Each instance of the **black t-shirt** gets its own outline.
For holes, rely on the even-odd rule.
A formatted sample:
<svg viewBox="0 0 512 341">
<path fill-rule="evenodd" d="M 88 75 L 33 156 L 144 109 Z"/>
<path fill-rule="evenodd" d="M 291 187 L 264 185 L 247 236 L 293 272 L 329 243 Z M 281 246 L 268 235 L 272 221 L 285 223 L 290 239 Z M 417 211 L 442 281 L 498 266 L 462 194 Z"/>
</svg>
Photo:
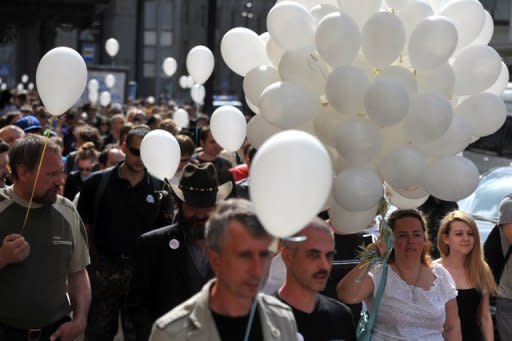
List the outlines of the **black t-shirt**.
<svg viewBox="0 0 512 341">
<path fill-rule="evenodd" d="M 276 297 L 291 307 L 298 327 L 298 331 L 303 337 L 305 341 L 355 340 L 355 327 L 353 322 L 351 310 L 347 306 L 340 302 L 326 296 L 318 294 L 318 299 L 314 311 L 310 313 L 307 313 L 296 309 L 285 301 L 275 292 Z"/>
<path fill-rule="evenodd" d="M 221 340 L 224 341 L 239 341 L 244 340 L 246 330 L 249 318 L 249 315 L 238 317 L 232 317 L 221 315 L 211 311 L 213 317 Z M 263 340 L 261 324 L 258 310 L 256 310 L 253 320 L 249 340 L 252 341 L 259 341 Z"/>
</svg>

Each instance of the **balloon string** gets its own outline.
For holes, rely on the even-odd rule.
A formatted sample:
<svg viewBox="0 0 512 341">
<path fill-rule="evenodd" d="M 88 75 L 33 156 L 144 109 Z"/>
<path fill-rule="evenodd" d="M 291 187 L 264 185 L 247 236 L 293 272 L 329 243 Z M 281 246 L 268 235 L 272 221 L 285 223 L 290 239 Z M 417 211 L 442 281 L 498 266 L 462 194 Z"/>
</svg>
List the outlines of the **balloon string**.
<svg viewBox="0 0 512 341">
<path fill-rule="evenodd" d="M 28 206 L 26 212 L 23 224 L 21 230 L 20 234 L 23 234 L 25 228 L 28 220 L 29 214 L 31 207 L 36 187 L 44 157 L 49 139 L 49 134 L 47 134 L 46 137 L 41 156 L 37 170 L 36 175 L 31 194 Z"/>
<path fill-rule="evenodd" d="M 263 287 L 264 281 L 268 278 L 270 269 L 271 261 L 269 260 L 267 264 L 266 271 L 267 276 L 262 276 L 262 277 L 258 286 L 258 292 L 252 304 L 249 316 L 243 341 L 248 341 L 250 336 L 251 331 L 254 318 L 256 311 L 257 305 L 258 299 L 257 301 L 257 296 L 259 292 Z"/>
</svg>

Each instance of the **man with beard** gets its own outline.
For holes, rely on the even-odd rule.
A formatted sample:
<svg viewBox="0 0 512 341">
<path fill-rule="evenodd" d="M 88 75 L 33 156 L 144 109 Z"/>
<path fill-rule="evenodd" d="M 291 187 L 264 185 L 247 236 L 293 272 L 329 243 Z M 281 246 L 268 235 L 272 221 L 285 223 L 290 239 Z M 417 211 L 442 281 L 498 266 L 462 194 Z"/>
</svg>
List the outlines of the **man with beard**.
<svg viewBox="0 0 512 341">
<path fill-rule="evenodd" d="M 21 140 L 10 149 L 9 160 L 15 185 L 0 189 L 0 340 L 57 340 L 73 340 L 84 332 L 87 321 L 87 314 L 91 298 L 90 285 L 86 269 L 89 259 L 85 228 L 76 210 L 71 202 L 57 194 L 64 181 L 60 148 L 54 143 L 36 135 L 31 135 Z M 44 152 L 44 159 L 40 162 Z"/>
<path fill-rule="evenodd" d="M 118 331 L 118 320 L 120 312 L 125 340 L 134 340 L 134 332 L 126 304 L 126 300 L 133 271 L 135 247 L 137 238 L 144 233 L 156 228 L 167 225 L 171 222 L 172 206 L 170 196 L 162 194 L 163 182 L 155 178 L 146 171 L 140 155 L 140 148 L 142 140 L 149 131 L 149 127 L 140 125 L 130 130 L 125 141 L 121 147 L 126 156 L 125 161 L 113 167 L 93 174 L 82 184 L 78 206 L 78 210 L 87 227 L 91 242 L 91 266 L 88 268 L 92 286 L 92 299 L 86 335 L 89 340 L 112 340 Z"/>
<path fill-rule="evenodd" d="M 231 191 L 232 187 L 231 182 L 227 182 L 219 186 L 216 169 L 212 163 L 205 163 L 200 165 L 189 164 L 184 167 L 181 179 L 178 185 L 171 184 L 171 188 L 179 200 L 179 210 L 177 223 L 146 233 L 140 237 L 137 244 L 135 270 L 128 302 L 136 330 L 137 340 L 146 341 L 150 335 L 152 323 L 162 315 L 198 292 L 205 283 L 214 276 L 209 264 L 207 256 L 204 231 L 206 222 L 217 203 L 225 199 Z"/>
<path fill-rule="evenodd" d="M 299 242 L 288 240 L 282 240 L 281 255 L 286 266 L 287 272 L 285 283 L 276 294 L 278 298 L 292 307 L 299 331 L 305 341 L 312 340 L 355 340 L 355 330 L 350 309 L 338 301 L 318 293 L 325 288 L 332 267 L 335 251 L 333 232 L 325 222 L 317 218 L 296 235 L 305 237 L 305 241 Z"/>
</svg>

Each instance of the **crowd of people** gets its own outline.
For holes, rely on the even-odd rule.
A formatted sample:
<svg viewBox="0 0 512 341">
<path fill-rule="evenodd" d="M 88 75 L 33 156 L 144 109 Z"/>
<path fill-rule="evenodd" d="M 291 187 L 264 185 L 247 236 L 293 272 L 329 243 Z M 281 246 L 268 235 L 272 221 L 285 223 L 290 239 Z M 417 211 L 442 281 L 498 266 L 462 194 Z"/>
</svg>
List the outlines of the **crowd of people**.
<svg viewBox="0 0 512 341">
<path fill-rule="evenodd" d="M 246 142 L 238 153 L 227 153 L 217 144 L 208 126 L 209 116 L 198 113 L 194 105 L 184 105 L 190 116 L 190 127 L 178 128 L 172 118 L 176 105 L 165 103 L 154 105 L 138 101 L 121 106 L 98 107 L 87 104 L 52 119 L 32 92 L 15 94 L 0 117 L 0 340 L 72 340 L 83 335 L 87 341 L 113 340 L 121 326 L 124 340 L 355 340 L 358 318 L 351 309 L 354 304 L 369 310 L 378 305 L 371 338 L 376 340 L 493 340 L 495 336 L 489 298 L 498 296 L 496 322 L 501 340 L 512 340 L 512 262 L 506 257 L 503 274 L 497 284 L 484 258 L 477 228 L 472 216 L 434 198 L 420 209 L 396 210 L 387 219 L 395 239 L 385 271 L 383 264 L 357 265 L 341 279 L 332 298 L 323 293 L 338 254 L 355 254 L 356 245 L 342 251 L 327 216 L 319 215 L 294 236 L 277 241 L 263 228 L 250 202 L 250 163 L 257 150 Z M 141 141 L 152 129 L 164 129 L 175 136 L 182 152 L 176 176 L 166 183 L 147 172 L 140 155 Z M 501 206 L 500 223 L 504 255 L 512 243 L 512 199 L 506 198 Z M 388 252 L 383 242 L 372 245 L 382 257 Z M 381 294 L 377 289 L 384 276 L 387 284 Z"/>
</svg>

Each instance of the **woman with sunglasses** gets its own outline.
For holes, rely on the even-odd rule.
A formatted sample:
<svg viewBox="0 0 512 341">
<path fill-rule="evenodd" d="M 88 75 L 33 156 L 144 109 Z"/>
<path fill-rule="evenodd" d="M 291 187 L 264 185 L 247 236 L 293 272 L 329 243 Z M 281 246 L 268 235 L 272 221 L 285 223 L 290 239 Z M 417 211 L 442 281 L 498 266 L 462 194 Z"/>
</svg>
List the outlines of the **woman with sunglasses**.
<svg viewBox="0 0 512 341">
<path fill-rule="evenodd" d="M 76 195 L 80 191 L 82 183 L 91 175 L 93 171 L 97 170 L 98 158 L 98 153 L 93 142 L 85 142 L 78 150 L 76 154 L 76 160 L 77 170 L 72 172 L 66 179 L 64 190 L 64 196 L 70 200 L 73 201 Z"/>
<path fill-rule="evenodd" d="M 497 288 L 491 271 L 484 259 L 477 227 L 475 222 L 470 215 L 461 211 L 452 211 L 445 216 L 441 222 L 437 240 L 441 258 L 436 261 L 449 271 L 454 280 L 458 291 L 457 302 L 463 340 L 483 340 L 490 341 L 494 340 L 493 324 L 490 312 L 489 295 L 496 294 Z"/>
<path fill-rule="evenodd" d="M 427 237 L 426 221 L 420 211 L 411 209 L 394 211 L 388 219 L 389 226 L 393 232 L 394 246 L 389 259 L 389 268 L 386 285 L 381 298 L 372 332 L 372 340 L 461 340 L 460 327 L 457 310 L 455 285 L 449 273 L 440 265 L 433 265 L 429 254 L 430 244 Z M 356 266 L 341 280 L 337 287 L 338 298 L 345 303 L 354 304 L 364 301 L 369 310 L 375 301 L 376 292 L 382 277 L 383 268 L 380 264 L 368 269 L 363 266 Z M 386 254 L 384 248 L 379 246 L 380 255 Z"/>
</svg>

